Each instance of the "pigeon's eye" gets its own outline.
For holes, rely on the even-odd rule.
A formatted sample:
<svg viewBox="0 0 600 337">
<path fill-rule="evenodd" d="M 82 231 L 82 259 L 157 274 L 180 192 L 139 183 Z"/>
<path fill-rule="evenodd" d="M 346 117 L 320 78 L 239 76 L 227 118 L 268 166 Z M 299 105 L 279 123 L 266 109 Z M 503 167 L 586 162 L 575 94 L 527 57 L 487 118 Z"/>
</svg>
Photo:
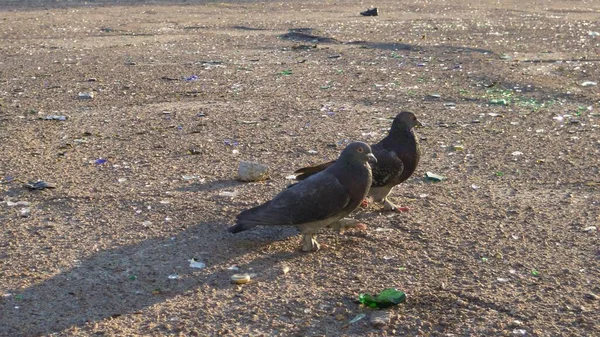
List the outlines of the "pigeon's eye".
<svg viewBox="0 0 600 337">
<path fill-rule="evenodd" d="M 357 152 L 362 153 L 364 152 L 362 151 L 364 151 L 362 147 L 358 147 L 360 148 L 357 148 Z"/>
</svg>

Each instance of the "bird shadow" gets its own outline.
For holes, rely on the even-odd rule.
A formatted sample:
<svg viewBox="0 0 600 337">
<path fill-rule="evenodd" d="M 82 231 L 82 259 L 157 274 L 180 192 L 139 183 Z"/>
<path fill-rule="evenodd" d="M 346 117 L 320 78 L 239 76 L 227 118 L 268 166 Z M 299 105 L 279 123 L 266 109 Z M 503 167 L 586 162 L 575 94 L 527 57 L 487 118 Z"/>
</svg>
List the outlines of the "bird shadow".
<svg viewBox="0 0 600 337">
<path fill-rule="evenodd" d="M 207 182 L 195 182 L 177 189 L 177 191 L 182 192 L 202 192 L 215 191 L 225 189 L 235 188 L 236 187 L 245 184 L 237 180 L 231 179 L 225 179 L 223 180 L 219 180 Z"/>
<path fill-rule="evenodd" d="M 0 336 L 33 336 L 58 332 L 69 328 L 137 312 L 155 304 L 197 288 L 204 283 L 214 287 L 223 288 L 231 287 L 230 275 L 237 272 L 251 272 L 264 277 L 272 277 L 271 264 L 294 259 L 304 255 L 298 250 L 293 251 L 282 249 L 279 242 L 297 234 L 296 228 L 262 228 L 235 236 L 227 232 L 218 218 L 186 229 L 175 236 L 151 239 L 129 245 L 121 246 L 93 253 L 73 266 L 47 279 L 24 288 L 4 289 L 5 296 L 0 299 Z M 248 252 L 263 254 L 247 263 L 238 263 L 239 258 Z M 205 263 L 206 267 L 199 269 L 190 267 L 191 258 Z M 239 271 L 228 270 L 227 266 L 236 265 Z"/>
</svg>

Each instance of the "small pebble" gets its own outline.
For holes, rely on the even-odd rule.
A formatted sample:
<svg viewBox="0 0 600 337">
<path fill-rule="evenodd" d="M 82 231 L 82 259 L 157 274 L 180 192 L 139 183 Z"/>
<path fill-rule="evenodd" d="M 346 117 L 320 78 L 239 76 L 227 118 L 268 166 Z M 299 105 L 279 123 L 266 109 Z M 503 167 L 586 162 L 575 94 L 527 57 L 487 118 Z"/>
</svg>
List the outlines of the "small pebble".
<svg viewBox="0 0 600 337">
<path fill-rule="evenodd" d="M 594 300 L 600 300 L 600 296 L 594 293 L 590 292 L 589 292 L 585 294 L 585 296 L 587 299 Z"/>
<path fill-rule="evenodd" d="M 370 324 L 374 327 L 379 329 L 384 327 L 388 325 L 389 324 L 391 319 L 390 317 L 390 313 L 387 311 L 379 311 L 377 312 L 373 312 L 370 319 Z"/>
<path fill-rule="evenodd" d="M 27 207 L 28 208 L 22 208 L 20 211 L 20 216 L 23 217 L 29 217 L 31 214 L 31 209 Z"/>
<path fill-rule="evenodd" d="M 255 162 L 243 161 L 239 163 L 238 172 L 238 180 L 247 182 L 256 181 L 266 180 L 269 176 L 269 167 L 265 165 Z"/>
</svg>

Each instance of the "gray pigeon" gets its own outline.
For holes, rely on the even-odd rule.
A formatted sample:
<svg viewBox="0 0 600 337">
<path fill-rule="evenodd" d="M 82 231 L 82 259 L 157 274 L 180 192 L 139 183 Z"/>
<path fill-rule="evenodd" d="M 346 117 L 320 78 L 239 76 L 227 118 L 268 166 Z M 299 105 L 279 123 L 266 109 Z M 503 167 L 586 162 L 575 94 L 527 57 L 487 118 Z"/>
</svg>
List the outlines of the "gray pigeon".
<svg viewBox="0 0 600 337">
<path fill-rule="evenodd" d="M 368 195 L 372 197 L 375 202 L 384 202 L 384 210 L 405 211 L 409 209 L 405 207 L 398 207 L 391 202 L 387 198 L 392 188 L 408 179 L 414 172 L 420 160 L 420 151 L 418 141 L 413 132 L 413 127 L 422 125 L 417 119 L 413 112 L 403 111 L 398 114 L 394 119 L 388 135 L 378 143 L 371 145 L 373 153 L 377 159 L 377 163 L 372 167 L 373 181 Z M 299 174 L 296 178 L 298 180 L 303 180 L 333 165 L 334 161 L 318 165 L 299 169 L 294 173 Z"/>
<path fill-rule="evenodd" d="M 368 161 L 377 162 L 369 145 L 361 142 L 355 142 L 350 144 L 343 150 L 335 163 L 322 171 L 282 191 L 271 200 L 259 206 L 241 212 L 237 217 L 236 225 L 228 228 L 229 232 L 236 233 L 250 229 L 258 225 L 280 225 L 297 226 L 303 235 L 302 251 L 318 251 L 320 246 L 316 239 L 316 232 L 320 229 L 331 225 L 335 228 L 337 223 L 359 206 L 367 194 L 372 182 L 372 175 Z"/>
</svg>

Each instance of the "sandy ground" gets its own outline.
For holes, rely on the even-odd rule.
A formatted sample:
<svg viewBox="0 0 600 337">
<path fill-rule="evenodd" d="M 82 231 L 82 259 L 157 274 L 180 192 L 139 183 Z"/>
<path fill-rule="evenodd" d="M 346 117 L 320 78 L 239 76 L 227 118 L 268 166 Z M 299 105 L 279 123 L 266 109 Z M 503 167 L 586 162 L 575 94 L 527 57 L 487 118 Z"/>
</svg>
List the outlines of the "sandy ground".
<svg viewBox="0 0 600 337">
<path fill-rule="evenodd" d="M 3 8 L 0 19 L 0 336 L 226 335 L 235 336 L 521 336 L 600 336 L 599 159 L 600 90 L 592 82 L 600 80 L 600 2 L 594 1 L 429 1 L 379 1 L 380 17 L 359 17 L 371 2 L 216 3 L 169 6 L 164 5 Z M 402 109 L 414 111 L 427 126 L 418 130 L 424 157 L 414 176 L 392 192 L 392 201 L 412 208 L 407 214 L 386 214 L 375 205 L 352 214 L 368 225 L 368 230 L 319 235 L 331 248 L 314 253 L 299 253 L 299 236 L 294 228 L 260 228 L 235 235 L 225 232 L 239 211 L 266 201 L 291 182 L 287 177 L 298 167 L 334 159 L 349 140 L 377 141 L 387 132 L 391 118 Z M 391 286 L 407 292 L 407 302 L 391 309 L 373 310 L 356 303 L 359 293 L 376 293 Z M 237 164 L 242 160 L 257 160 L 273 168 L 270 181 L 255 183 L 236 182 Z M 254 273 L 252 283 L 240 287 L 229 283 L 232 273 Z M 55 188 L 31 192 L 22 183 L 39 179 L 55 184 Z M 442 183 L 429 183 L 422 178 L 427 170 L 447 177 Z M 205 264 L 206 268 L 190 268 L 192 257 Z M 93 92 L 93 99 L 78 99 L 78 93 Z M 48 116 L 66 116 L 66 120 L 44 120 Z M 361 313 L 366 317 L 350 324 Z"/>
</svg>

